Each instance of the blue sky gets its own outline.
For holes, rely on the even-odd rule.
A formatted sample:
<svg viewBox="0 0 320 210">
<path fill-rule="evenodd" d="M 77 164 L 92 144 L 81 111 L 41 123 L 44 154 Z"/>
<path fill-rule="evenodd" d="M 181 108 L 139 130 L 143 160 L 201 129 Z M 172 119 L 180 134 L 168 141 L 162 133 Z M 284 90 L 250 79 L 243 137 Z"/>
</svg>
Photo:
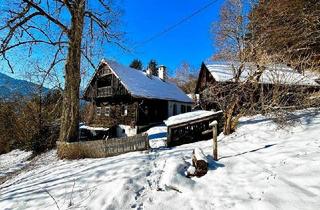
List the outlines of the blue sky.
<svg viewBox="0 0 320 210">
<path fill-rule="evenodd" d="M 171 31 L 159 37 L 148 43 L 143 44 L 135 48 L 132 47 L 142 42 L 178 22 L 183 19 L 213 0 L 132 0 L 121 0 L 122 2 L 120 6 L 123 11 L 122 22 L 122 28 L 126 33 L 127 45 L 131 50 L 130 54 L 110 45 L 103 46 L 104 50 L 104 57 L 114 59 L 126 65 L 136 58 L 141 59 L 146 67 L 150 59 L 156 59 L 158 63 L 168 66 L 170 76 L 174 76 L 174 70 L 183 62 L 187 62 L 197 69 L 200 67 L 201 62 L 211 57 L 214 51 L 211 29 L 212 22 L 218 20 L 219 10 L 223 0 L 217 0 L 217 2 L 205 10 L 177 27 Z M 25 67 L 25 59 L 30 58 L 25 50 L 21 49 L 14 53 L 13 62 L 24 69 Z M 23 70 L 12 75 L 4 62 L 0 62 L 0 71 L 16 78 L 23 78 L 24 70 Z M 46 47 L 39 51 L 35 53 L 41 57 Z M 61 79 L 63 72 L 61 70 Z"/>
<path fill-rule="evenodd" d="M 170 74 L 173 74 L 175 69 L 183 62 L 188 62 L 195 68 L 199 68 L 202 61 L 211 57 L 214 51 L 211 29 L 212 22 L 218 20 L 219 9 L 221 5 L 222 1 L 216 3 L 191 19 L 178 26 L 173 30 L 152 41 L 134 49 L 132 53 L 124 53 L 117 50 L 105 50 L 106 57 L 115 59 L 125 64 L 129 64 L 133 58 L 140 58 L 146 66 L 150 59 L 156 59 L 159 64 L 165 65 L 169 68 Z M 123 5 L 124 13 L 123 20 L 125 29 L 130 42 L 134 42 L 138 43 L 148 39 L 154 35 L 191 14 L 211 1 L 207 0 L 140 0 L 138 1 L 126 0 Z"/>
</svg>

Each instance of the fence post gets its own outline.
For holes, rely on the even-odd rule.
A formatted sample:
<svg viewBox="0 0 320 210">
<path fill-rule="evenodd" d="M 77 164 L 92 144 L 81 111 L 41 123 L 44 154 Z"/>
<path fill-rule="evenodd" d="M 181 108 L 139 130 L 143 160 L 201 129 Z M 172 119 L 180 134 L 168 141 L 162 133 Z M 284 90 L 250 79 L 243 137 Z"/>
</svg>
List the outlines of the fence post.
<svg viewBox="0 0 320 210">
<path fill-rule="evenodd" d="M 218 148 L 217 141 L 217 123 L 218 125 L 217 121 L 214 121 L 212 122 L 208 125 L 212 126 L 213 136 L 213 158 L 216 162 L 218 159 L 218 150 L 217 146 Z"/>
</svg>

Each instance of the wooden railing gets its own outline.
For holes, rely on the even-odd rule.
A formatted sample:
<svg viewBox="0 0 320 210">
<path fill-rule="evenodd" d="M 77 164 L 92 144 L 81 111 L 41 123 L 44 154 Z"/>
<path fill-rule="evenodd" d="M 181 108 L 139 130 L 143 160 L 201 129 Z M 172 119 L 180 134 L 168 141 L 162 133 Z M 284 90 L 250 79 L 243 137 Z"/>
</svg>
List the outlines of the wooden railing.
<svg viewBox="0 0 320 210">
<path fill-rule="evenodd" d="M 105 97 L 112 96 L 113 94 L 113 90 L 111 86 L 107 86 L 109 87 L 102 87 L 98 88 L 98 91 L 97 96 L 100 97 Z"/>
</svg>

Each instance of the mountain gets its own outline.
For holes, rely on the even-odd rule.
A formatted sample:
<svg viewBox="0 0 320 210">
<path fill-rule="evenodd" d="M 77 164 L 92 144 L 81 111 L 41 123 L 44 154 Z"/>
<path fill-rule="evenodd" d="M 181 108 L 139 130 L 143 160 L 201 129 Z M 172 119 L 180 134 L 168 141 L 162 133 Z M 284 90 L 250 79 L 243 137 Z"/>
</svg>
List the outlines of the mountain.
<svg viewBox="0 0 320 210">
<path fill-rule="evenodd" d="M 38 92 L 39 86 L 39 85 L 23 80 L 15 79 L 5 74 L 1 73 L 0 74 L 0 97 L 3 98 L 9 98 L 15 95 L 28 96 Z M 47 88 L 42 87 L 42 91 L 44 92 L 48 92 L 50 90 Z"/>
</svg>

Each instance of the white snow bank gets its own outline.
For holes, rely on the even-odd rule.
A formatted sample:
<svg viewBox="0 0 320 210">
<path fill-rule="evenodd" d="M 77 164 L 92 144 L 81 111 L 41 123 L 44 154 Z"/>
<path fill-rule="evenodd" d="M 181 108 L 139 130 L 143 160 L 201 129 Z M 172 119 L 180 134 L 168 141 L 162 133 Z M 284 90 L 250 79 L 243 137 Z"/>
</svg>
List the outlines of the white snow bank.
<svg viewBox="0 0 320 210">
<path fill-rule="evenodd" d="M 151 135 L 161 133 L 166 133 L 167 131 L 167 126 L 156 126 L 151 128 L 147 131 L 148 136 L 149 135 Z"/>
<path fill-rule="evenodd" d="M 156 126 L 151 128 L 145 133 L 147 133 L 149 141 L 149 144 L 150 148 L 157 148 L 166 147 L 167 145 L 167 126 Z"/>
<path fill-rule="evenodd" d="M 197 111 L 189 112 L 177 115 L 170 117 L 166 120 L 163 122 L 168 126 L 169 126 L 173 125 L 190 121 L 199 119 L 213 115 L 219 113 L 223 112 L 221 111 L 216 112 L 203 110 L 199 110 Z"/>
<path fill-rule="evenodd" d="M 0 155 L 0 177 L 3 177 L 10 173 L 12 173 L 21 169 L 27 164 L 30 162 L 26 160 L 32 155 L 32 152 L 28 152 L 20 150 L 14 150 L 10 152 L 5 154 Z"/>
<path fill-rule="evenodd" d="M 159 185 L 161 189 L 168 190 L 174 190 L 181 193 L 192 193 L 195 183 L 193 180 L 186 177 L 185 174 L 188 168 L 188 163 L 181 158 L 172 157 L 168 159 L 167 158 L 166 164 L 163 170 L 164 171 L 160 180 L 160 184 Z"/>
<path fill-rule="evenodd" d="M 195 148 L 194 150 L 194 154 L 197 160 L 202 160 L 208 163 L 208 159 L 207 158 L 204 154 L 202 150 L 199 148 Z"/>
</svg>

